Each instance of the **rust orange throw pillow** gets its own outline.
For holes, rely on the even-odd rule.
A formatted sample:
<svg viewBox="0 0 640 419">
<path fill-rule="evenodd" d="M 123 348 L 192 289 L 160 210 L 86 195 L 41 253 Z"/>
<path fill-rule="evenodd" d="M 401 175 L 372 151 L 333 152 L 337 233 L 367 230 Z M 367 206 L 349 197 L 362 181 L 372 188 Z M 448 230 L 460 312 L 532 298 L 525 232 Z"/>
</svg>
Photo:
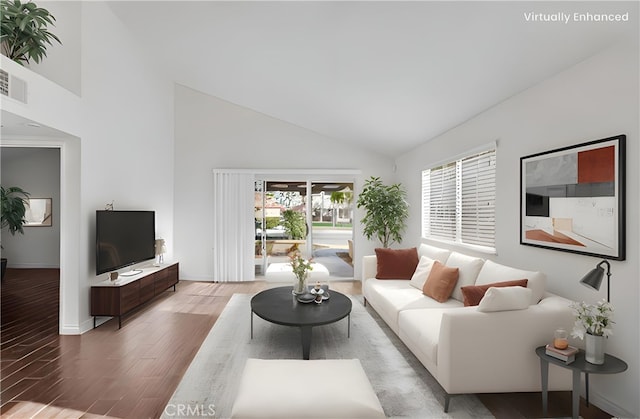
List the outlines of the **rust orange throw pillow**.
<svg viewBox="0 0 640 419">
<path fill-rule="evenodd" d="M 454 268 L 448 267 L 437 261 L 435 261 L 428 277 L 423 287 L 423 293 L 441 303 L 446 302 L 450 297 L 458 280 L 459 272 L 459 268 Z"/>
<path fill-rule="evenodd" d="M 419 261 L 418 257 L 417 248 L 401 249 L 375 248 L 377 260 L 377 270 L 376 279 L 410 279 L 415 271 Z"/>
<path fill-rule="evenodd" d="M 522 279 L 516 280 L 499 282 L 475 286 L 464 286 L 460 288 L 462 292 L 464 300 L 464 306 L 477 306 L 481 300 L 484 296 L 487 290 L 491 287 L 503 287 L 518 286 L 527 287 L 528 279 Z"/>
</svg>

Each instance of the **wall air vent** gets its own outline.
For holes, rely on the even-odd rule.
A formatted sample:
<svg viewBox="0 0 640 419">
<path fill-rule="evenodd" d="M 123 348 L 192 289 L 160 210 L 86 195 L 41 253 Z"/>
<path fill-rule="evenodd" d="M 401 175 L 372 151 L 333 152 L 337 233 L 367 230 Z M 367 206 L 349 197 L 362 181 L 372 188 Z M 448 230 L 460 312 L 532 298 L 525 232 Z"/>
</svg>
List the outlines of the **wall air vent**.
<svg viewBox="0 0 640 419">
<path fill-rule="evenodd" d="M 27 82 L 19 78 L 11 75 L 4 70 L 0 69 L 0 94 L 4 95 L 21 102 L 27 104 Z"/>
<path fill-rule="evenodd" d="M 9 74 L 5 71 L 1 69 L 0 70 L 0 94 L 7 96 L 9 95 Z"/>
</svg>

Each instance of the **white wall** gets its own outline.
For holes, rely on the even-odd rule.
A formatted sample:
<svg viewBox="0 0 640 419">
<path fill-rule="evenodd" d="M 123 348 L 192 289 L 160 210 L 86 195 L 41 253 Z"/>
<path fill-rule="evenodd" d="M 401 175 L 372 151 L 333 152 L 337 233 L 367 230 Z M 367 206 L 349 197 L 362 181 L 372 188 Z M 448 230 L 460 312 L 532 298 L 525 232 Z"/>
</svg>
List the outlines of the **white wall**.
<svg viewBox="0 0 640 419">
<path fill-rule="evenodd" d="M 519 171 L 520 157 L 544 151 L 620 134 L 627 134 L 627 261 L 612 261 L 611 300 L 616 309 L 615 335 L 607 341 L 607 351 L 625 360 L 629 365 L 628 372 L 609 376 L 591 375 L 591 401 L 611 413 L 626 417 L 640 417 L 638 394 L 640 375 L 639 314 L 640 289 L 638 277 L 640 189 L 638 162 L 640 156 L 639 137 L 639 51 L 637 45 L 618 45 L 505 101 L 397 159 L 398 172 L 397 179 L 407 185 L 411 207 L 410 231 L 414 232 L 414 242 L 420 242 L 420 172 L 431 164 L 451 157 L 493 140 L 498 140 L 497 161 L 496 241 L 497 255 L 480 256 L 527 269 L 537 269 L 548 273 L 548 290 L 572 299 L 594 302 L 606 297 L 605 286 L 597 293 L 579 285 L 579 279 L 599 262 L 599 258 L 519 245 Z"/>
<path fill-rule="evenodd" d="M 13 237 L 6 230 L 2 232 L 3 256 L 7 258 L 9 267 L 20 268 L 59 268 L 60 264 L 60 148 L 23 148 L 3 147 L 1 153 L 1 182 L 4 187 L 18 186 L 29 193 L 31 198 L 52 198 L 52 210 L 53 218 L 51 227 L 23 227 L 25 235 L 17 234 Z"/>
<path fill-rule="evenodd" d="M 81 44 L 82 40 L 81 27 L 81 17 L 82 1 L 70 1 L 40 0 L 36 2 L 38 6 L 47 9 L 56 20 L 53 25 L 48 25 L 48 30 L 59 38 L 61 43 L 54 42 L 47 46 L 47 56 L 39 63 L 31 63 L 27 65 L 30 69 L 65 88 L 77 95 L 81 95 Z"/>
<path fill-rule="evenodd" d="M 75 94 L 42 76 L 0 55 L 0 64 L 3 69 L 25 81 L 28 86 L 28 103 L 7 99 L 0 100 L 4 116 L 9 113 L 54 129 L 46 131 L 48 136 L 55 133 L 54 137 L 44 136 L 3 136 L 1 142 L 3 146 L 32 147 L 52 147 L 60 149 L 60 268 L 61 272 L 60 295 L 60 322 L 59 329 L 61 334 L 76 334 L 88 329 L 89 321 L 84 330 L 81 326 L 79 306 L 89 298 L 86 288 L 80 289 L 80 234 L 78 222 L 80 218 L 81 148 L 81 138 L 82 124 L 80 120 L 81 99 Z"/>
<path fill-rule="evenodd" d="M 139 209 L 156 211 L 156 235 L 167 239 L 169 260 L 173 254 L 173 85 L 145 55 L 144 48 L 131 38 L 128 32 L 104 2 L 86 2 L 82 8 L 82 112 L 81 217 L 77 221 L 80 234 L 80 272 L 78 317 L 84 331 L 93 324 L 89 314 L 89 286 L 106 278 L 95 276 L 95 210 L 104 209 L 107 203 L 114 202 L 114 209 Z"/>
<path fill-rule="evenodd" d="M 360 190 L 365 179 L 372 175 L 388 179 L 392 176 L 392 160 L 363 150 L 259 113 L 201 93 L 177 84 L 175 94 L 176 139 L 175 146 L 175 237 L 176 258 L 180 261 L 181 279 L 213 280 L 212 252 L 214 231 L 211 219 L 213 200 L 213 168 L 258 169 L 357 169 L 363 171 L 355 185 L 356 193 Z M 363 239 L 360 224 L 355 224 L 355 261 L 359 260 L 363 254 L 373 253 L 374 244 Z M 355 263 L 355 277 L 359 279 L 360 263 Z"/>
<path fill-rule="evenodd" d="M 95 276 L 95 211 L 114 201 L 115 209 L 151 209 L 156 211 L 156 234 L 168 240 L 168 259 L 172 255 L 173 206 L 173 84 L 146 55 L 145 48 L 135 42 L 105 2 L 72 3 L 59 2 L 65 13 L 54 12 L 53 3 L 50 11 L 58 17 L 56 33 L 76 33 L 80 27 L 81 48 L 81 98 L 68 90 L 80 90 L 71 86 L 61 87 L 42 75 L 55 78 L 66 70 L 67 63 L 75 68 L 78 53 L 65 50 L 66 59 L 48 61 L 55 69 L 35 68 L 43 74 L 39 75 L 0 56 L 1 66 L 29 83 L 29 100 L 27 105 L 3 99 L 1 109 L 70 134 L 54 139 L 2 138 L 3 145 L 57 147 L 61 156 L 61 281 L 60 330 L 61 334 L 78 334 L 90 329 L 93 323 L 89 313 L 89 286 L 102 279 Z M 75 18 L 61 19 L 67 13 Z"/>
<path fill-rule="evenodd" d="M 0 103 L 2 110 L 59 131 L 55 134 L 55 138 L 74 136 L 79 137 L 81 125 L 79 119 L 81 104 L 80 97 L 43 76 L 9 59 L 3 55 L 0 55 L 0 67 L 11 75 L 25 81 L 27 85 L 27 103 L 1 96 Z M 48 140 L 40 136 L 39 140 Z M 52 134 L 49 130 L 47 135 Z"/>
</svg>

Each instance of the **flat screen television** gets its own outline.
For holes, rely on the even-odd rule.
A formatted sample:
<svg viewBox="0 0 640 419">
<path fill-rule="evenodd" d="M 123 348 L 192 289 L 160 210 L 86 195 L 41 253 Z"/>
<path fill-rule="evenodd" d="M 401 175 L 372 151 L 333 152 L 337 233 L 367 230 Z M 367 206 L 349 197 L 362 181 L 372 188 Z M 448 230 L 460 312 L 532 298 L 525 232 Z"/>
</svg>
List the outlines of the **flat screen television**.
<svg viewBox="0 0 640 419">
<path fill-rule="evenodd" d="M 155 211 L 103 211 L 96 211 L 96 275 L 117 270 L 144 261 L 155 258 Z M 137 271 L 131 271 L 130 274 L 140 273 Z"/>
</svg>

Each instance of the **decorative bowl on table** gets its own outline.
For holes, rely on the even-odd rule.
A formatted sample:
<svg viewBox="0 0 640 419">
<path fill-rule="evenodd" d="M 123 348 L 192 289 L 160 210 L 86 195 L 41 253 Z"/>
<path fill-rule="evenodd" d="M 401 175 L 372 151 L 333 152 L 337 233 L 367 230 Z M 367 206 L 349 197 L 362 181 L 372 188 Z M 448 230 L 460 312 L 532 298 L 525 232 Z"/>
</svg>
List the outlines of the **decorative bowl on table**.
<svg viewBox="0 0 640 419">
<path fill-rule="evenodd" d="M 302 303 L 310 303 L 314 301 L 315 301 L 315 295 L 311 293 L 307 292 L 308 293 L 301 294 L 296 296 L 297 301 L 301 302 Z"/>
</svg>

